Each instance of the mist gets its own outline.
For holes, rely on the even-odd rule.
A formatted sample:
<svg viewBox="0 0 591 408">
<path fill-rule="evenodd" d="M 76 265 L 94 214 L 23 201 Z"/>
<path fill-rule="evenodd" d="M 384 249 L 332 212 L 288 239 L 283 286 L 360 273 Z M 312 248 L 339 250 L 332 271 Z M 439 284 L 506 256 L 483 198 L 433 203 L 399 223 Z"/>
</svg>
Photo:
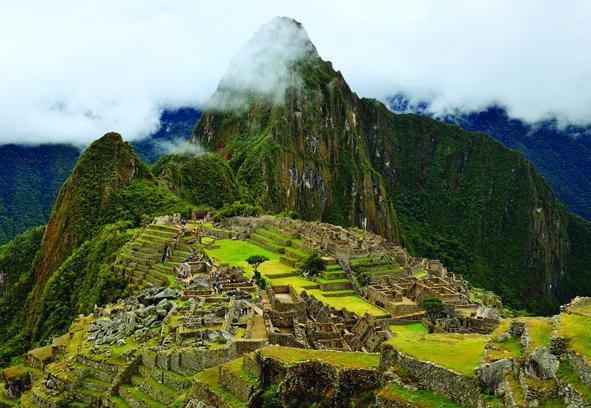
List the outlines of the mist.
<svg viewBox="0 0 591 408">
<path fill-rule="evenodd" d="M 441 2 L 436 0 L 376 1 L 372 2 L 340 1 L 286 3 L 273 1 L 233 2 L 225 0 L 214 2 L 134 0 L 123 2 L 105 0 L 4 2 L 0 7 L 0 82 L 0 143 L 32 143 L 65 142 L 84 145 L 110 131 L 119 131 L 128 140 L 139 140 L 159 128 L 159 116 L 163 109 L 174 109 L 184 106 L 205 106 L 223 76 L 225 84 L 258 90 L 276 97 L 286 84 L 282 64 L 270 65 L 265 61 L 289 61 L 308 46 L 302 37 L 299 47 L 282 40 L 294 38 L 286 27 L 260 28 L 277 16 L 289 16 L 301 22 L 322 58 L 330 60 L 360 96 L 383 99 L 401 92 L 416 100 L 430 100 L 430 109 L 442 113 L 455 110 L 477 110 L 494 103 L 506 107 L 511 115 L 531 122 L 554 116 L 562 123 L 591 123 L 591 53 L 588 46 L 591 35 L 591 2 L 581 0 L 559 1 L 460 0 Z"/>
</svg>

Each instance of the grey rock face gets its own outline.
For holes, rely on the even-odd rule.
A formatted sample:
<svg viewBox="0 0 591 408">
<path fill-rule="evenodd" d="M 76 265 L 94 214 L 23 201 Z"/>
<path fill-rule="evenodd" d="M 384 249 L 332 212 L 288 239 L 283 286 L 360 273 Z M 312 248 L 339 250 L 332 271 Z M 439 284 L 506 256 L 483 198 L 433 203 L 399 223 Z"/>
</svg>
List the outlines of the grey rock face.
<svg viewBox="0 0 591 408">
<path fill-rule="evenodd" d="M 482 365 L 476 369 L 476 376 L 484 387 L 494 390 L 497 396 L 502 396 L 502 387 L 499 386 L 505 382 L 505 375 L 513 370 L 513 362 L 508 359 L 502 359 L 489 364 Z"/>
<path fill-rule="evenodd" d="M 525 364 L 525 370 L 527 375 L 544 380 L 554 378 L 559 367 L 559 361 L 557 357 L 549 352 L 545 347 L 537 347 L 527 358 Z"/>
</svg>

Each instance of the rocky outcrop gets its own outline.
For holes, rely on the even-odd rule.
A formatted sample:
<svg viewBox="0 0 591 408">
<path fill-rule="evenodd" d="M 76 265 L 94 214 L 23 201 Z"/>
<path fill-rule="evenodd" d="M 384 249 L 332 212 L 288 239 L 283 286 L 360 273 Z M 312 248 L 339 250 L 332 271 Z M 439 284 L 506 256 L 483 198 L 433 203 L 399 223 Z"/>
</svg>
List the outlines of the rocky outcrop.
<svg viewBox="0 0 591 408">
<path fill-rule="evenodd" d="M 549 352 L 545 347 L 538 347 L 529 355 L 527 357 L 525 361 L 525 372 L 529 375 L 544 380 L 555 378 L 559 365 L 559 361 L 557 357 Z"/>
<path fill-rule="evenodd" d="M 508 359 L 502 359 L 489 364 L 484 364 L 478 367 L 475 371 L 477 377 L 484 388 L 493 391 L 495 395 L 500 396 L 504 393 L 504 388 L 503 386 L 506 380 L 506 375 L 512 371 L 514 366 L 513 361 Z"/>
<path fill-rule="evenodd" d="M 380 384 L 379 372 L 375 369 L 355 368 L 342 368 L 317 360 L 288 364 L 269 357 L 263 357 L 260 353 L 257 357 L 261 369 L 263 385 L 268 385 L 274 383 L 278 384 L 278 401 L 281 407 L 294 407 L 309 406 L 316 403 L 318 407 L 324 407 L 347 406 L 347 401 L 365 391 L 375 390 Z"/>
<path fill-rule="evenodd" d="M 294 210 L 307 220 L 320 220 L 346 226 L 356 226 L 382 234 L 394 240 L 399 241 L 398 221 L 381 176 L 372 169 L 363 135 L 372 124 L 363 122 L 360 116 L 361 100 L 351 90 L 340 73 L 334 70 L 331 64 L 321 59 L 300 24 L 290 19 L 278 18 L 263 27 L 258 35 L 266 35 L 273 30 L 278 29 L 277 43 L 285 40 L 286 52 L 303 50 L 298 59 L 291 59 L 286 65 L 283 57 L 271 62 L 276 70 L 285 69 L 285 77 L 280 79 L 281 92 L 275 93 L 276 89 L 261 89 L 227 78 L 242 67 L 231 66 L 219 85 L 193 132 L 190 140 L 218 153 L 228 160 L 239 181 L 245 184 L 255 200 L 268 210 L 277 211 Z M 220 101 L 243 101 L 240 105 Z M 276 54 L 272 51 L 265 55 L 274 58 Z M 283 39 L 283 33 L 290 33 Z M 298 44 L 298 50 L 291 48 Z"/>
</svg>

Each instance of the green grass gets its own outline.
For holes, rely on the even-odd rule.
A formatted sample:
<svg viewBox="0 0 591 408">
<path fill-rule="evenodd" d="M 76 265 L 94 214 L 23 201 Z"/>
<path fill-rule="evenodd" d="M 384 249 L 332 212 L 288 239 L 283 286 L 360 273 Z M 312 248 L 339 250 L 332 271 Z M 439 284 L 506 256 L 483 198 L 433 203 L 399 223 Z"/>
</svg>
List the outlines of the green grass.
<svg viewBox="0 0 591 408">
<path fill-rule="evenodd" d="M 256 245 L 246 241 L 227 239 L 216 240 L 216 245 L 220 245 L 220 248 L 214 249 L 207 249 L 206 252 L 221 263 L 227 263 L 234 266 L 238 266 L 252 255 L 261 255 L 265 256 L 271 260 L 275 260 L 279 259 L 279 255 L 273 252 L 264 249 Z"/>
<path fill-rule="evenodd" d="M 226 263 L 232 266 L 238 266 L 243 267 L 247 277 L 251 277 L 253 274 L 252 266 L 247 263 L 246 259 L 253 255 L 261 255 L 266 256 L 270 260 L 260 265 L 259 270 L 261 273 L 272 268 L 276 271 L 286 265 L 279 263 L 279 254 L 269 251 L 247 241 L 227 239 L 216 240 L 216 245 L 220 248 L 210 249 L 206 249 L 206 253 L 211 257 L 215 258 L 220 263 Z M 289 270 L 293 271 L 293 267 Z"/>
<path fill-rule="evenodd" d="M 278 257 L 277 259 L 273 259 L 268 261 L 261 264 L 258 269 L 263 275 L 267 275 L 280 274 L 294 272 L 296 269 L 280 262 Z"/>
<path fill-rule="evenodd" d="M 291 240 L 293 241 L 294 240 L 290 237 L 282 234 L 277 231 L 262 227 L 263 228 L 258 228 L 257 231 L 263 231 L 269 235 L 273 236 L 274 238 L 284 240 L 286 241 Z"/>
<path fill-rule="evenodd" d="M 213 225 L 213 223 L 203 223 L 203 226 L 208 229 L 211 230 L 227 232 L 233 232 L 230 230 L 218 228 Z"/>
<path fill-rule="evenodd" d="M 393 346 L 398 350 L 403 353 L 424 361 L 431 361 L 453 370 L 461 374 L 468 376 L 473 376 L 473 369 L 479 365 L 484 351 L 485 343 L 489 340 L 489 336 L 473 334 L 461 334 L 443 333 L 427 334 L 410 331 L 396 333 L 387 343 Z"/>
<path fill-rule="evenodd" d="M 389 383 L 382 388 L 377 396 L 387 399 L 401 402 L 424 408 L 460 408 L 461 406 L 433 392 L 424 390 L 419 390 L 413 391 L 394 383 Z"/>
<path fill-rule="evenodd" d="M 366 312 L 374 316 L 380 316 L 388 314 L 386 311 L 374 305 L 357 295 L 337 297 L 328 297 L 323 295 L 326 293 L 333 293 L 331 292 L 324 292 L 318 289 L 308 289 L 307 293 L 314 296 L 319 300 L 339 310 L 344 309 L 344 308 L 361 316 L 363 316 Z"/>
<path fill-rule="evenodd" d="M 414 323 L 412 324 L 390 325 L 389 328 L 392 333 L 403 333 L 407 332 L 422 333 L 428 333 L 429 331 L 427 327 L 421 323 Z"/>
<path fill-rule="evenodd" d="M 562 360 L 560 364 L 557 374 L 558 377 L 570 385 L 588 401 L 591 401 L 591 389 L 581 378 L 572 366 L 569 360 Z"/>
<path fill-rule="evenodd" d="M 269 346 L 258 351 L 262 356 L 275 358 L 288 364 L 293 364 L 299 362 L 313 360 L 323 361 L 339 368 L 378 368 L 380 359 L 380 355 L 375 353 L 351 352 L 329 351 L 323 350 L 305 349 L 276 346 Z"/>
<path fill-rule="evenodd" d="M 327 279 L 317 276 L 316 278 L 315 276 L 315 281 L 319 283 L 325 284 L 334 283 L 347 283 L 350 281 L 346 278 L 328 279 Z"/>
<path fill-rule="evenodd" d="M 494 347 L 488 351 L 486 356 L 488 361 L 495 361 L 500 359 L 517 357 L 522 355 L 522 346 L 519 339 L 514 338 L 510 338 L 502 342 L 498 341 L 494 338 L 488 344 Z"/>
<path fill-rule="evenodd" d="M 569 313 L 565 313 L 560 316 L 559 320 L 558 335 L 571 339 L 569 346 L 576 352 L 587 359 L 591 359 L 591 331 L 589 327 L 591 323 L 591 318 L 584 315 Z"/>
<path fill-rule="evenodd" d="M 242 356 L 229 362 L 224 365 L 229 371 L 238 376 L 242 378 L 251 386 L 256 387 L 260 384 L 259 380 L 255 377 L 243 367 L 243 361 Z"/>
<path fill-rule="evenodd" d="M 541 346 L 548 347 L 551 334 L 552 330 L 552 319 L 545 317 L 536 317 L 532 318 L 525 318 L 528 330 L 528 335 L 530 339 L 529 348 L 532 350 L 536 348 Z"/>
<path fill-rule="evenodd" d="M 426 271 L 424 270 L 420 270 L 416 272 L 412 275 L 418 278 L 421 278 L 425 276 L 426 275 Z"/>
</svg>

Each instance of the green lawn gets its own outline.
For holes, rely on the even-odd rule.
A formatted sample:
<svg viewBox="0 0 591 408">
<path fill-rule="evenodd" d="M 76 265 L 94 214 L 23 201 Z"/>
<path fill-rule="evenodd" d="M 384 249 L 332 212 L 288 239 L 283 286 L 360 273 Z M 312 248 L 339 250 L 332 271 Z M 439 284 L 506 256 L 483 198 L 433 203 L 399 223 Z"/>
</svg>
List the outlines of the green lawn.
<svg viewBox="0 0 591 408">
<path fill-rule="evenodd" d="M 380 391 L 377 395 L 383 398 L 410 404 L 409 405 L 427 408 L 460 408 L 461 406 L 433 392 L 424 390 L 419 390 L 413 391 L 394 383 L 388 383 Z"/>
<path fill-rule="evenodd" d="M 350 281 L 346 278 L 328 279 L 326 279 L 319 276 L 315 277 L 315 279 L 316 282 L 325 284 L 332 283 L 347 283 Z"/>
<path fill-rule="evenodd" d="M 291 267 L 280 262 L 278 258 L 263 263 L 259 266 L 258 270 L 264 275 L 273 275 L 294 272 L 295 268 Z M 271 276 L 268 277 L 271 278 Z"/>
<path fill-rule="evenodd" d="M 273 265 L 277 266 L 279 263 L 279 254 L 267 250 L 249 242 L 240 240 L 224 239 L 216 240 L 216 245 L 220 248 L 210 249 L 206 249 L 206 253 L 211 257 L 215 258 L 220 263 L 226 263 L 233 266 L 240 266 L 244 268 L 246 277 L 252 276 L 253 272 L 252 268 L 246 261 L 251 255 L 263 255 L 271 260 L 260 265 L 259 269 L 262 274 L 265 267 L 274 260 Z"/>
<path fill-rule="evenodd" d="M 367 311 L 370 315 L 379 316 L 389 314 L 386 311 L 374 305 L 357 295 L 336 297 L 327 297 L 322 294 L 331 292 L 323 292 L 318 289 L 311 289 L 306 291 L 311 295 L 314 295 L 316 298 L 324 303 L 334 307 L 339 310 L 344 308 L 361 316 L 363 316 Z"/>
<path fill-rule="evenodd" d="M 306 279 L 301 276 L 292 276 L 294 277 L 279 278 L 271 279 L 272 285 L 277 286 L 287 285 L 291 284 L 298 292 L 302 292 L 304 286 L 314 285 L 315 283 Z"/>
<path fill-rule="evenodd" d="M 528 334 L 530 338 L 530 342 L 529 347 L 532 350 L 536 348 L 541 346 L 548 347 L 551 334 L 552 330 L 552 319 L 545 317 L 533 317 L 531 318 L 526 318 L 525 321 L 527 325 L 528 330 Z"/>
<path fill-rule="evenodd" d="M 502 359 L 509 358 L 517 357 L 522 355 L 522 346 L 519 339 L 515 338 L 510 338 L 502 342 L 498 341 L 494 337 L 488 342 L 492 348 L 488 351 L 486 356 L 488 361 L 494 361 Z"/>
<path fill-rule="evenodd" d="M 264 356 L 269 357 L 273 357 L 286 363 L 291 364 L 298 362 L 312 360 L 319 360 L 341 368 L 378 368 L 380 359 L 380 354 L 374 353 L 352 352 L 329 351 L 323 350 L 305 349 L 276 346 L 269 346 L 258 351 Z"/>
<path fill-rule="evenodd" d="M 485 343 L 491 338 L 487 335 L 467 334 L 438 333 L 434 334 L 427 334 L 410 331 L 396 333 L 393 338 L 386 342 L 390 344 L 403 353 L 409 355 L 413 356 L 419 360 L 430 361 L 451 369 L 466 376 L 473 376 L 473 369 L 478 366 L 483 355 Z"/>
<path fill-rule="evenodd" d="M 560 316 L 559 320 L 558 335 L 572 339 L 570 340 L 570 346 L 574 351 L 588 359 L 591 360 L 591 330 L 589 330 L 591 323 L 591 318 L 583 315 L 568 313 Z"/>
<path fill-rule="evenodd" d="M 216 241 L 216 245 L 219 245 L 219 248 L 213 249 L 207 249 L 206 251 L 209 256 L 213 257 L 221 263 L 227 263 L 231 265 L 237 266 L 253 255 L 261 255 L 265 256 L 271 260 L 279 260 L 279 255 L 273 252 L 269 251 L 249 242 L 240 240 L 223 239 Z"/>
<path fill-rule="evenodd" d="M 263 228 L 258 228 L 257 231 L 262 231 L 272 236 L 277 239 L 281 239 L 286 241 L 289 240 L 293 240 L 292 238 L 277 231 L 262 227 Z"/>
<path fill-rule="evenodd" d="M 313 294 L 317 299 L 340 310 L 344 308 L 360 315 L 364 315 L 366 312 L 372 315 L 384 315 L 388 313 L 382 309 L 377 307 L 358 296 L 330 297 L 323 296 L 323 292 L 318 289 L 304 289 L 305 286 L 315 285 L 315 282 L 308 280 L 301 276 L 297 276 L 273 279 L 269 275 L 284 273 L 294 272 L 295 268 L 283 264 L 279 261 L 280 255 L 262 248 L 250 242 L 238 240 L 223 239 L 216 241 L 217 249 L 207 249 L 207 254 L 221 263 L 227 263 L 234 266 L 240 266 L 244 268 L 246 277 L 249 277 L 253 275 L 252 267 L 246 263 L 246 259 L 253 255 L 263 255 L 269 258 L 270 260 L 261 264 L 258 269 L 274 286 L 291 285 L 299 292 L 306 290 L 309 294 Z M 349 281 L 345 278 L 336 280 L 326 280 L 318 278 L 324 282 L 332 282 Z"/>
<path fill-rule="evenodd" d="M 402 333 L 406 332 L 423 333 L 428 333 L 428 328 L 424 325 L 421 323 L 412 323 L 414 324 L 409 324 L 391 325 L 389 328 L 392 333 Z"/>
</svg>

